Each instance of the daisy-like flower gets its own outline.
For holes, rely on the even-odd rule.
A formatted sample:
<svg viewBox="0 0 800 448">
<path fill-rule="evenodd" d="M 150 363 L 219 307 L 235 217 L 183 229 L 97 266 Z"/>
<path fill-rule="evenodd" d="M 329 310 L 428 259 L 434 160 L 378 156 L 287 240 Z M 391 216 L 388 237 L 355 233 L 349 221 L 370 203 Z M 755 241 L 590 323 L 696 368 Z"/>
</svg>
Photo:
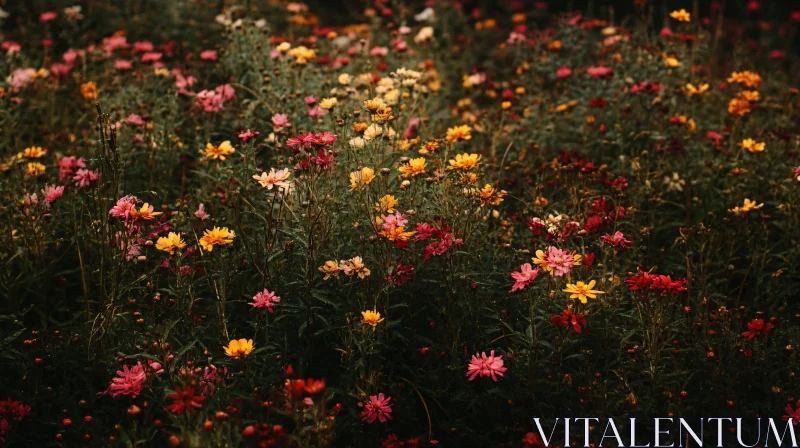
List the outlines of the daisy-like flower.
<svg viewBox="0 0 800 448">
<path fill-rule="evenodd" d="M 225 354 L 229 357 L 237 359 L 243 357 L 247 357 L 253 351 L 254 347 L 252 338 L 248 340 L 243 338 L 238 340 L 231 340 L 228 346 L 223 347 Z"/>
<path fill-rule="evenodd" d="M 49 204 L 53 202 L 62 196 L 65 188 L 64 186 L 46 185 L 42 191 L 44 195 L 44 199 L 47 204 Z"/>
<path fill-rule="evenodd" d="M 88 100 L 95 100 L 98 95 L 96 84 L 91 81 L 81 85 L 80 88 L 81 95 Z"/>
<path fill-rule="evenodd" d="M 728 112 L 733 115 L 744 115 L 752 111 L 752 106 L 748 101 L 737 98 L 734 98 L 730 100 L 728 107 Z"/>
<path fill-rule="evenodd" d="M 503 198 L 507 193 L 503 190 L 499 190 L 490 184 L 486 184 L 482 189 L 476 191 L 476 195 L 482 206 L 489 205 L 498 205 L 503 202 Z"/>
<path fill-rule="evenodd" d="M 757 87 L 761 84 L 763 80 L 759 74 L 749 71 L 744 71 L 742 72 L 733 72 L 727 80 L 728 82 L 735 83 L 743 84 L 748 87 L 752 88 Z"/>
<path fill-rule="evenodd" d="M 29 147 L 18 153 L 17 156 L 18 159 L 28 158 L 29 159 L 40 158 L 47 154 L 47 150 L 40 147 Z"/>
<path fill-rule="evenodd" d="M 253 302 L 249 303 L 253 308 L 267 308 L 270 313 L 274 312 L 273 308 L 274 304 L 279 303 L 281 299 L 275 292 L 271 292 L 264 288 L 264 291 L 257 293 L 253 298 Z"/>
<path fill-rule="evenodd" d="M 504 362 L 502 359 L 502 355 L 496 356 L 493 349 L 488 357 L 484 351 L 480 355 L 476 354 L 471 357 L 466 374 L 469 381 L 473 381 L 477 377 L 491 377 L 494 382 L 498 382 L 498 377 L 503 377 L 507 370 L 504 366 Z"/>
<path fill-rule="evenodd" d="M 670 17 L 680 22 L 690 22 L 691 18 L 690 14 L 686 10 L 682 8 L 682 9 L 670 12 Z"/>
<path fill-rule="evenodd" d="M 581 256 L 551 246 L 545 256 L 546 264 L 549 269 L 544 269 L 552 273 L 550 274 L 559 277 L 563 277 L 573 268 L 571 267 L 580 265 Z M 535 254 L 539 257 L 539 251 Z M 538 264 L 534 258 L 534 263 Z"/>
<path fill-rule="evenodd" d="M 426 164 L 426 160 L 421 157 L 419 158 L 410 159 L 407 164 L 403 165 L 398 169 L 402 174 L 403 177 L 412 177 L 416 176 L 425 172 Z"/>
<path fill-rule="evenodd" d="M 220 228 L 215 226 L 213 229 L 206 229 L 203 236 L 200 240 L 200 244 L 205 250 L 210 252 L 213 251 L 213 247 L 218 245 L 221 246 L 232 244 L 235 236 L 234 231 L 230 231 L 227 227 Z"/>
<path fill-rule="evenodd" d="M 367 310 L 362 312 L 362 323 L 369 325 L 373 327 L 376 327 L 378 323 L 379 323 L 385 320 L 381 317 L 380 313 L 374 310 Z"/>
<path fill-rule="evenodd" d="M 363 279 L 371 274 L 370 270 L 365 266 L 361 257 L 357 256 L 349 260 L 340 261 L 340 270 L 349 276 L 357 275 L 361 279 Z"/>
<path fill-rule="evenodd" d="M 576 299 L 581 301 L 581 303 L 587 303 L 587 298 L 596 299 L 596 294 L 604 294 L 603 291 L 591 289 L 596 285 L 596 280 L 592 280 L 587 284 L 579 280 L 576 284 L 567 283 L 566 288 L 562 291 L 571 294 L 569 299 Z"/>
<path fill-rule="evenodd" d="M 338 262 L 334 260 L 327 260 L 324 265 L 317 269 L 325 274 L 323 280 L 327 280 L 332 277 L 338 277 L 338 272 L 339 274 L 340 268 Z"/>
<path fill-rule="evenodd" d="M 186 412 L 190 414 L 194 413 L 196 408 L 197 409 L 203 408 L 201 403 L 208 397 L 200 395 L 195 395 L 195 391 L 193 386 L 188 386 L 181 388 L 176 388 L 174 393 L 167 395 L 167 398 L 172 399 L 173 403 L 165 407 L 166 410 L 178 414 Z"/>
<path fill-rule="evenodd" d="M 512 293 L 518 290 L 521 290 L 533 283 L 541 271 L 540 267 L 533 268 L 529 263 L 521 265 L 520 271 L 515 271 L 510 274 L 515 281 L 514 285 L 509 293 Z"/>
<path fill-rule="evenodd" d="M 205 156 L 210 159 L 222 160 L 223 161 L 230 157 L 235 151 L 229 140 L 227 140 L 219 144 L 221 145 L 216 146 L 211 143 L 207 143 L 205 150 Z"/>
<path fill-rule="evenodd" d="M 446 135 L 446 140 L 449 142 L 455 142 L 463 140 L 471 140 L 471 128 L 467 125 L 462 125 L 460 126 L 456 126 L 448 129 Z"/>
<path fill-rule="evenodd" d="M 173 254 L 177 251 L 179 251 L 186 247 L 186 244 L 180 236 L 174 232 L 170 232 L 167 237 L 161 237 L 157 240 L 156 245 L 156 249 Z"/>
<path fill-rule="evenodd" d="M 393 214 L 398 203 L 397 199 L 392 195 L 385 195 L 380 198 L 378 203 L 375 204 L 375 209 L 381 214 Z"/>
<path fill-rule="evenodd" d="M 785 422 L 791 419 L 793 426 L 797 426 L 800 422 L 800 400 L 796 402 L 794 410 L 789 403 L 785 408 L 786 415 L 782 417 Z"/>
<path fill-rule="evenodd" d="M 205 211 L 205 207 L 203 203 L 202 203 L 198 205 L 198 210 L 194 212 L 194 216 L 201 220 L 205 220 L 209 218 L 210 218 L 210 214 Z"/>
<path fill-rule="evenodd" d="M 470 170 L 478 166 L 481 156 L 477 154 L 470 154 L 465 153 L 456 155 L 455 159 L 449 160 L 449 165 L 448 169 L 458 169 L 466 171 Z"/>
<path fill-rule="evenodd" d="M 740 216 L 755 210 L 762 208 L 764 204 L 762 203 L 758 205 L 756 201 L 752 201 L 746 197 L 742 206 L 740 207 L 735 207 L 729 210 L 732 213 L 737 216 Z"/>
<path fill-rule="evenodd" d="M 763 142 L 756 142 L 754 139 L 748 138 L 742 141 L 739 146 L 745 149 L 750 153 L 763 152 L 766 144 Z"/>
<path fill-rule="evenodd" d="M 374 170 L 368 167 L 364 167 L 359 171 L 355 171 L 350 173 L 349 177 L 350 183 L 350 189 L 351 191 L 361 187 L 361 186 L 368 185 L 375 177 Z"/>
<path fill-rule="evenodd" d="M 131 209 L 129 213 L 130 218 L 135 219 L 141 219 L 149 221 L 154 219 L 156 215 L 157 216 L 162 214 L 162 212 L 154 212 L 154 207 L 148 203 L 145 202 L 138 211 L 136 208 Z"/>
<path fill-rule="evenodd" d="M 389 404 L 391 397 L 386 396 L 382 393 L 380 393 L 376 396 L 374 395 L 370 397 L 369 401 L 359 404 L 359 406 L 364 408 L 361 413 L 361 417 L 364 422 L 373 423 L 376 419 L 382 423 L 392 419 L 391 414 L 392 410 Z"/>
<path fill-rule="evenodd" d="M 690 97 L 702 94 L 709 89 L 709 84 L 699 84 L 697 87 L 690 83 L 687 83 L 682 89 L 686 95 Z"/>
<path fill-rule="evenodd" d="M 129 396 L 134 399 L 140 394 L 143 385 L 146 380 L 146 372 L 140 361 L 134 366 L 129 368 L 127 365 L 123 366 L 123 370 L 117 372 L 117 377 L 113 378 L 111 383 L 106 392 L 110 394 L 115 398 L 121 395 Z"/>
<path fill-rule="evenodd" d="M 273 168 L 271 168 L 269 173 L 263 172 L 259 175 L 254 175 L 251 177 L 268 190 L 272 190 L 275 186 L 280 191 L 287 191 L 292 182 L 287 181 L 290 174 L 288 168 L 285 168 L 277 171 Z"/>
<path fill-rule="evenodd" d="M 45 173 L 46 167 L 42 164 L 38 162 L 27 163 L 25 177 L 37 177 Z M 80 171 L 86 171 L 85 169 Z"/>
</svg>

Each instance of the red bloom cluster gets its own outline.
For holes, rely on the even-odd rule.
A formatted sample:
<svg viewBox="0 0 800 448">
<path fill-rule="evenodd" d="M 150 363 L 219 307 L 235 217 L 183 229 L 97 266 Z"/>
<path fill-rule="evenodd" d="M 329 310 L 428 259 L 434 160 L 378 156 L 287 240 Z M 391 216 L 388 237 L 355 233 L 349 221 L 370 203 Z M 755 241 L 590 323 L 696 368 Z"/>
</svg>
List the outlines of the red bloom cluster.
<svg viewBox="0 0 800 448">
<path fill-rule="evenodd" d="M 765 336 L 774 329 L 773 323 L 767 322 L 763 319 L 752 319 L 747 325 L 747 330 L 741 334 L 749 341 L 762 334 Z"/>
<path fill-rule="evenodd" d="M 640 272 L 627 278 L 626 282 L 629 286 L 629 290 L 634 291 L 652 291 L 662 296 L 669 295 L 675 295 L 687 290 L 686 286 L 687 280 L 683 279 L 674 280 L 668 275 L 661 275 L 651 274 L 647 272 Z"/>
<path fill-rule="evenodd" d="M 414 241 L 423 241 L 428 239 L 435 238 L 439 240 L 429 243 L 424 249 L 423 263 L 434 256 L 442 256 L 451 246 L 464 244 L 463 239 L 455 237 L 450 226 L 439 224 L 432 226 L 427 223 L 420 223 L 416 225 L 416 233 Z"/>
<path fill-rule="evenodd" d="M 398 286 L 402 286 L 411 279 L 411 275 L 415 269 L 412 266 L 403 264 L 402 262 L 398 262 L 396 266 L 392 269 L 390 273 L 386 279 L 387 283 L 389 283 Z"/>
<path fill-rule="evenodd" d="M 166 405 L 166 410 L 177 414 L 185 412 L 192 414 L 197 409 L 202 408 L 202 402 L 208 397 L 200 395 L 195 395 L 195 390 L 193 386 L 187 386 L 180 388 L 176 388 L 174 393 L 167 396 L 167 398 L 172 399 L 173 403 L 167 406 Z"/>
</svg>

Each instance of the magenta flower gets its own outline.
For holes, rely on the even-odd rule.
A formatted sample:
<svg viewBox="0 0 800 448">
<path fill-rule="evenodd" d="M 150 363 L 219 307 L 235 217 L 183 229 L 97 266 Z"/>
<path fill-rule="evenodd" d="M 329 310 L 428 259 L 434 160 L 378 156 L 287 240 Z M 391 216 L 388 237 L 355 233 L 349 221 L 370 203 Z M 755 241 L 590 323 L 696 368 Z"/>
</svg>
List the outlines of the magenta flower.
<svg viewBox="0 0 800 448">
<path fill-rule="evenodd" d="M 493 349 L 487 358 L 485 352 L 481 353 L 479 358 L 477 354 L 472 356 L 468 368 L 466 375 L 469 381 L 473 381 L 477 377 L 491 377 L 493 381 L 498 382 L 498 377 L 503 377 L 505 372 L 507 371 L 507 368 L 503 367 L 504 363 L 502 359 L 502 355 L 495 356 L 495 352 Z"/>
<path fill-rule="evenodd" d="M 568 77 L 572 74 L 572 70 L 568 67 L 566 65 L 562 65 L 556 72 L 556 75 L 558 79 L 563 79 Z"/>
<path fill-rule="evenodd" d="M 376 419 L 383 423 L 392 419 L 391 414 L 392 410 L 389 404 L 391 397 L 384 396 L 384 393 L 380 393 L 376 396 L 374 395 L 370 397 L 369 401 L 363 403 L 359 403 L 359 407 L 363 407 L 361 414 L 362 420 L 368 423 L 373 423 Z"/>
<path fill-rule="evenodd" d="M 130 216 L 130 212 L 135 209 L 137 198 L 133 196 L 124 196 L 118 200 L 114 207 L 113 206 L 109 212 L 110 215 L 114 217 L 123 218 L 127 220 Z"/>
<path fill-rule="evenodd" d="M 117 377 L 113 378 L 111 383 L 108 388 L 107 393 L 111 394 L 115 398 L 121 395 L 126 395 L 135 398 L 138 396 L 146 379 L 146 373 L 140 361 L 130 369 L 126 364 L 121 371 L 117 371 Z"/>
<path fill-rule="evenodd" d="M 259 132 L 255 131 L 251 131 L 250 129 L 245 130 L 240 130 L 238 137 L 244 142 L 246 142 L 254 138 L 259 135 Z"/>
<path fill-rule="evenodd" d="M 600 78 L 608 76 L 613 73 L 613 69 L 606 67 L 600 66 L 596 67 L 594 66 L 586 69 L 586 71 L 589 75 L 593 77 Z"/>
<path fill-rule="evenodd" d="M 607 244 L 618 249 L 623 250 L 630 249 L 634 243 L 632 241 L 625 238 L 622 232 L 618 231 L 612 236 L 607 234 L 602 237 L 602 241 Z"/>
<path fill-rule="evenodd" d="M 527 263 L 520 266 L 520 271 L 515 271 L 510 274 L 515 281 L 511 291 L 508 293 L 512 293 L 518 290 L 521 290 L 534 282 L 540 272 L 540 268 L 538 266 L 533 270 L 531 264 Z"/>
<path fill-rule="evenodd" d="M 270 313 L 274 312 L 273 305 L 280 302 L 281 298 L 277 296 L 275 292 L 271 292 L 266 289 L 264 291 L 257 293 L 253 298 L 253 302 L 249 303 L 254 308 L 267 308 Z"/>
<path fill-rule="evenodd" d="M 201 51 L 200 56 L 201 60 L 204 60 L 213 61 L 217 60 L 218 55 L 216 50 L 206 50 L 202 52 Z"/>
</svg>

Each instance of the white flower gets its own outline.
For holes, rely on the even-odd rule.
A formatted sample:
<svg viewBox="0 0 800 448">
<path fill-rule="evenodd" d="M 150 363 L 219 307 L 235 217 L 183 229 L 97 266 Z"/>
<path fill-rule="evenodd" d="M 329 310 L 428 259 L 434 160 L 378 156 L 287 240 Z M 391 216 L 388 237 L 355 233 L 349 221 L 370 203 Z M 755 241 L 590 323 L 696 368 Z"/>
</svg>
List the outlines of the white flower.
<svg viewBox="0 0 800 448">
<path fill-rule="evenodd" d="M 418 22 L 424 22 L 429 21 L 434 18 L 434 12 L 433 8 L 429 7 L 414 16 L 414 19 Z"/>
<path fill-rule="evenodd" d="M 349 143 L 352 148 L 359 149 L 364 148 L 364 147 L 366 143 L 364 139 L 360 137 L 356 137 L 349 140 Z"/>
<path fill-rule="evenodd" d="M 414 38 L 414 41 L 419 44 L 424 42 L 433 38 L 434 34 L 434 30 L 431 26 L 426 26 L 421 29 Z"/>
</svg>

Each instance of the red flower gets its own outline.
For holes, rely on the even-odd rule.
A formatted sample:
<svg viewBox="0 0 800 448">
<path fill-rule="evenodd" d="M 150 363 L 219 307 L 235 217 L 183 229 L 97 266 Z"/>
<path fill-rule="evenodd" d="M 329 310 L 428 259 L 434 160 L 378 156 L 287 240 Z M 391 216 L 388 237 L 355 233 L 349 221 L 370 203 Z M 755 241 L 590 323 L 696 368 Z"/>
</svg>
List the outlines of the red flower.
<svg viewBox="0 0 800 448">
<path fill-rule="evenodd" d="M 522 441 L 523 447 L 528 448 L 535 448 L 544 447 L 544 443 L 539 436 L 532 432 L 528 432 L 523 438 Z"/>
<path fill-rule="evenodd" d="M 551 318 L 551 322 L 555 325 L 561 327 L 566 327 L 570 324 L 579 335 L 582 331 L 582 325 L 585 325 L 587 321 L 586 320 L 584 315 L 575 313 L 569 310 L 564 310 L 561 314 L 553 315 Z"/>
<path fill-rule="evenodd" d="M 743 332 L 742 335 L 749 341 L 753 339 L 757 336 L 763 334 L 765 337 L 774 327 L 773 323 L 766 322 L 762 319 L 755 319 L 750 321 L 747 325 L 748 330 Z"/>
<path fill-rule="evenodd" d="M 194 388 L 191 385 L 183 388 L 176 388 L 174 393 L 167 396 L 169 398 L 173 400 L 173 403 L 166 407 L 167 410 L 176 414 L 185 412 L 192 413 L 194 412 L 195 408 L 202 408 L 202 402 L 208 397 L 202 396 L 196 396 Z"/>
</svg>

